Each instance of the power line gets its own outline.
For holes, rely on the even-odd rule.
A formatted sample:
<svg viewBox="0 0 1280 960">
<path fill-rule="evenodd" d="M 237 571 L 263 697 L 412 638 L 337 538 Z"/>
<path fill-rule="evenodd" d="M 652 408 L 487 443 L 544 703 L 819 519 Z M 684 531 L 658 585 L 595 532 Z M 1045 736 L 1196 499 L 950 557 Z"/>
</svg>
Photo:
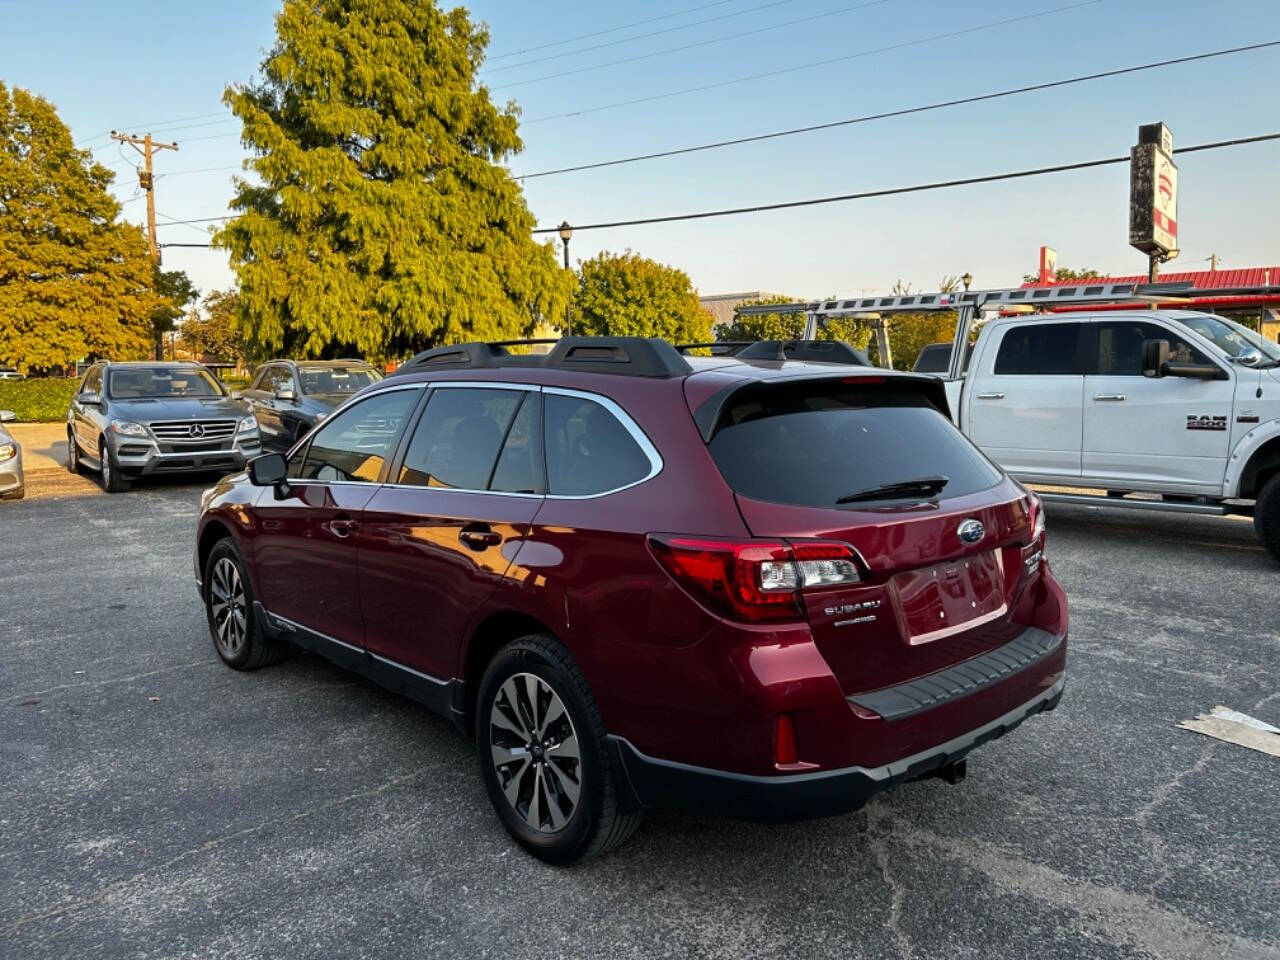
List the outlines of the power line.
<svg viewBox="0 0 1280 960">
<path fill-rule="evenodd" d="M 921 113 L 1062 87 L 1075 84 L 1279 46 L 1280 40 L 1264 42 L 1115 69 L 960 98 L 795 128 L 608 160 L 524 174 L 515 175 L 515 179 L 522 180 L 607 167 L 709 150 L 807 133 L 878 120 Z"/>
<path fill-rule="evenodd" d="M 857 53 L 688 88 L 552 115 L 521 121 L 525 125 L 576 117 L 675 97 L 815 68 L 974 33 L 1067 11 L 1076 10 L 1104 2 L 1104 0 L 1082 0 L 1078 2 L 1033 13 L 1002 19 L 971 27 L 861 51 Z"/>
<path fill-rule="evenodd" d="M 480 72 L 490 74 L 522 67 L 605 48 L 680 31 L 722 20 L 741 16 L 764 9 L 791 3 L 794 0 L 771 0 L 771 2 L 742 10 L 651 32 L 632 36 L 520 62 L 483 70 Z"/>
<path fill-rule="evenodd" d="M 177 225 L 190 225 L 202 223 L 218 222 L 230 219 L 235 215 L 224 215 L 222 216 L 187 219 L 177 220 L 179 219 L 165 218 L 170 222 L 163 224 L 159 224 L 162 226 Z"/>
<path fill-rule="evenodd" d="M 225 116 L 225 110 L 212 113 L 202 114 L 156 122 L 151 122 L 126 125 L 127 129 L 137 129 L 147 127 L 155 128 L 192 120 L 198 120 L 216 116 Z M 86 139 L 77 144 L 77 148 L 84 148 L 85 144 L 108 136 L 115 131 L 107 130 Z"/>
<path fill-rule="evenodd" d="M 504 89 L 640 61 L 750 36 L 887 3 L 894 0 L 868 0 L 861 3 L 779 23 L 751 29 L 734 34 L 727 34 L 683 45 L 593 65 L 581 67 L 501 85 L 492 89 Z"/>
<path fill-rule="evenodd" d="M 572 225 L 574 231 L 642 225 L 711 218 L 802 207 L 912 193 L 922 192 L 1072 171 L 1131 162 L 1127 154 L 1122 156 L 944 181 L 849 194 L 747 207 L 733 208 L 648 218 L 581 225 Z M 1262 142 L 1280 140 L 1279 132 L 1174 149 L 1175 154 L 1199 152 Z M 558 233 L 559 227 L 535 228 L 533 234 Z"/>
<path fill-rule="evenodd" d="M 603 35 L 676 17 L 706 9 L 723 6 L 736 0 L 718 0 L 708 3 L 678 11 L 590 33 L 580 35 L 490 57 L 489 60 L 497 60 L 566 44 Z"/>
<path fill-rule="evenodd" d="M 1102 167 L 1131 162 L 1127 155 L 993 174 L 809 199 L 628 220 L 573 225 L 573 231 L 613 228 L 704 219 L 747 214 L 930 191 Z M 1280 140 L 1280 132 L 1265 134 L 1176 148 L 1174 154 L 1187 154 Z M 558 232 L 559 226 L 533 229 L 533 234 L 549 234 Z M 160 246 L 198 248 L 210 245 L 177 243 Z M 227 217 L 208 219 L 230 219 Z"/>
</svg>

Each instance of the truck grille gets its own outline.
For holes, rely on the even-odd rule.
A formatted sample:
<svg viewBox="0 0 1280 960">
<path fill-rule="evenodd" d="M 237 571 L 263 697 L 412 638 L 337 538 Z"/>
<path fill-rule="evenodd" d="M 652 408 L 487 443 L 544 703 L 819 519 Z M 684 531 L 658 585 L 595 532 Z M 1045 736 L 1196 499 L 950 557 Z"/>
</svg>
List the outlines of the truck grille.
<svg viewBox="0 0 1280 960">
<path fill-rule="evenodd" d="M 233 436 L 237 428 L 238 419 L 220 419 L 218 420 L 186 421 L 175 421 L 157 422 L 149 424 L 149 428 L 154 436 L 159 440 L 171 443 L 206 443 L 225 439 Z"/>
</svg>

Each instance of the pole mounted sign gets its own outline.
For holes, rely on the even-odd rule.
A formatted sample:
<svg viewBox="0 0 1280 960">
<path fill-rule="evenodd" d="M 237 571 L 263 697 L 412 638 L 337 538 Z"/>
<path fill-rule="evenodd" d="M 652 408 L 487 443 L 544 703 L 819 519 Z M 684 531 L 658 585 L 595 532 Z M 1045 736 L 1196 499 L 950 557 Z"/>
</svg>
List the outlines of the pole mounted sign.
<svg viewBox="0 0 1280 960">
<path fill-rule="evenodd" d="M 1138 144 L 1131 148 L 1131 183 L 1129 241 L 1132 246 L 1156 259 L 1171 259 L 1165 255 L 1178 250 L 1177 200 L 1177 169 L 1172 160 L 1172 133 L 1161 123 L 1139 126 Z"/>
</svg>

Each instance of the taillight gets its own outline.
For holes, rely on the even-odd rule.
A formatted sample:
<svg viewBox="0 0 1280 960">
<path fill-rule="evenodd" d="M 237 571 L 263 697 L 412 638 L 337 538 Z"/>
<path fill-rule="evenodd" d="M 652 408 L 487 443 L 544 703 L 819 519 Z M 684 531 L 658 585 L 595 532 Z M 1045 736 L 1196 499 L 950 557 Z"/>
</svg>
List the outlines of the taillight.
<svg viewBox="0 0 1280 960">
<path fill-rule="evenodd" d="M 1023 556 L 1024 568 L 1028 574 L 1038 571 L 1044 560 L 1044 551 L 1046 539 L 1046 526 L 1045 515 L 1042 500 L 1033 492 L 1028 492 L 1028 511 L 1032 526 L 1030 542 L 1023 550 Z"/>
<path fill-rule="evenodd" d="M 844 543 L 817 541 L 796 541 L 791 544 L 800 574 L 800 585 L 802 589 L 853 584 L 860 582 L 862 578 L 852 549 Z"/>
<path fill-rule="evenodd" d="M 736 541 L 672 536 L 649 535 L 649 543 L 654 554 L 673 579 L 713 611 L 727 618 L 752 622 L 772 622 L 805 619 L 799 596 L 805 591 L 860 582 L 861 576 L 853 550 L 845 544 L 821 541 L 788 542 L 769 540 Z"/>
</svg>

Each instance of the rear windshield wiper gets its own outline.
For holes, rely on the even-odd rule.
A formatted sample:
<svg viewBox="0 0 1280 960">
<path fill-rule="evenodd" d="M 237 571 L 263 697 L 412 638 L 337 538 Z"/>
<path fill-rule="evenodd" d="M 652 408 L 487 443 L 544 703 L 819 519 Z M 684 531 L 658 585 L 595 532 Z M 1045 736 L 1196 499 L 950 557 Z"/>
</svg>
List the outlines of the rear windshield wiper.
<svg viewBox="0 0 1280 960">
<path fill-rule="evenodd" d="M 841 504 L 890 498 L 915 494 L 931 496 L 941 491 L 949 483 L 949 478 L 944 476 L 929 476 L 893 483 L 889 483 L 855 492 L 838 498 L 835 503 Z"/>
</svg>

